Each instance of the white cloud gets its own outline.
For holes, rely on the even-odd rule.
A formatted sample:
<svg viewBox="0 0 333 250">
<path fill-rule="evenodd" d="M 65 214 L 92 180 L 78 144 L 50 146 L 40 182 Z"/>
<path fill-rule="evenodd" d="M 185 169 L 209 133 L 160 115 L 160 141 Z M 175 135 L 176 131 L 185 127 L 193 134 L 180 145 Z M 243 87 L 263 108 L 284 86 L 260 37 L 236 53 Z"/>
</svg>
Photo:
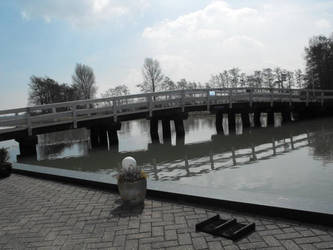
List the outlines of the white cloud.
<svg viewBox="0 0 333 250">
<path fill-rule="evenodd" d="M 213 1 L 204 8 L 179 17 L 173 20 L 166 20 L 145 29 L 141 35 L 147 46 L 147 50 L 151 55 L 159 60 L 165 73 L 177 80 L 184 77 L 191 80 L 207 81 L 211 74 L 236 66 L 247 72 L 265 67 L 281 66 L 290 69 L 303 68 L 303 52 L 309 38 L 328 27 L 329 21 L 322 19 L 318 22 L 318 15 L 325 11 L 327 5 L 323 6 L 317 5 L 315 14 L 312 13 L 312 9 L 305 5 L 292 4 L 288 1 L 267 1 L 265 5 L 254 7 L 235 8 L 223 1 Z M 329 6 L 333 9 L 333 3 Z"/>
<path fill-rule="evenodd" d="M 21 9 L 21 15 L 23 19 L 28 20 L 32 18 L 41 17 L 47 22 L 51 22 L 54 20 L 59 20 L 68 22 L 72 25 L 76 26 L 87 25 L 92 25 L 117 18 L 137 15 L 149 6 L 148 0 L 69 0 L 30 0 L 32 1 L 17 0 Z"/>
<path fill-rule="evenodd" d="M 320 19 L 315 23 L 318 28 L 321 29 L 325 30 L 330 29 L 331 29 L 331 25 L 329 21 L 325 19 Z"/>
</svg>

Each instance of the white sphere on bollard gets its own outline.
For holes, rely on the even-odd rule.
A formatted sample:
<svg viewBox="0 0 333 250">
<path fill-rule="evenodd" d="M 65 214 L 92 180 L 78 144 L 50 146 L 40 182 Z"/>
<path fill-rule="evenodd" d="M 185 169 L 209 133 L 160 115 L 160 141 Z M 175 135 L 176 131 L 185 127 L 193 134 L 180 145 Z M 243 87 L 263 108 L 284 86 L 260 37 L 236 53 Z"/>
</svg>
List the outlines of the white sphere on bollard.
<svg viewBox="0 0 333 250">
<path fill-rule="evenodd" d="M 127 157 L 125 157 L 122 161 L 122 168 L 125 170 L 130 170 L 128 169 L 133 168 L 137 166 L 137 162 L 136 161 L 133 157 L 129 156 Z"/>
</svg>

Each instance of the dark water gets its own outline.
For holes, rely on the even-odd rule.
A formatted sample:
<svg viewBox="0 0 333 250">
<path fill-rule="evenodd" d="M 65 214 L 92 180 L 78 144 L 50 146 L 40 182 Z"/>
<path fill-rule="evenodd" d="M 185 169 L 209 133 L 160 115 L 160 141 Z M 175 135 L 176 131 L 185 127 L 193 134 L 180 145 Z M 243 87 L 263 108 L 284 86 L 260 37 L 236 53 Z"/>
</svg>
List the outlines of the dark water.
<svg viewBox="0 0 333 250">
<path fill-rule="evenodd" d="M 241 121 L 236 119 L 236 131 L 229 130 L 227 120 L 222 121 L 225 135 L 216 135 L 215 122 L 215 117 L 207 114 L 192 115 L 185 122 L 186 135 L 183 142 L 176 139 L 173 123 L 171 124 L 172 132 L 171 144 L 163 144 L 162 138 L 160 144 L 150 144 L 149 123 L 146 119 L 122 123 L 122 129 L 118 131 L 119 141 L 119 148 L 117 152 L 112 149 L 91 149 L 89 141 L 82 139 L 78 142 L 40 145 L 38 157 L 20 159 L 20 162 L 43 166 L 115 175 L 122 159 L 128 155 L 133 156 L 149 175 L 150 181 L 174 182 L 199 187 L 208 187 L 223 191 L 228 190 L 238 191 L 256 194 L 274 195 L 280 199 L 289 199 L 295 197 L 328 202 L 333 212 L 333 118 L 327 118 L 309 121 L 301 121 L 284 124 L 278 114 L 274 126 L 265 128 L 266 122 L 266 116 L 261 117 L 263 128 L 243 128 Z M 10 148 L 11 160 L 15 161 L 19 152 L 17 144 L 13 142 L 2 142 L 0 146 L 4 145 Z"/>
</svg>

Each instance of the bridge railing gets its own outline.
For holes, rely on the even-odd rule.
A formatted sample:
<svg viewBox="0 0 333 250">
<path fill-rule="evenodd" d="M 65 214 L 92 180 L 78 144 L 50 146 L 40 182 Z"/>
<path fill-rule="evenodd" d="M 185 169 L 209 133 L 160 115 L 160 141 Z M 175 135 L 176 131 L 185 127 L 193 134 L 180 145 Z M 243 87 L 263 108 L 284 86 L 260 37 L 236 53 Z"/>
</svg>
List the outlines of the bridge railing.
<svg viewBox="0 0 333 250">
<path fill-rule="evenodd" d="M 307 104 L 314 102 L 319 102 L 322 104 L 328 100 L 333 100 L 333 90 L 292 89 L 262 88 L 213 88 L 209 89 L 194 89 L 167 91 L 161 92 L 138 94 L 123 96 L 65 102 L 33 106 L 29 107 L 5 110 L 0 110 L 0 134 L 7 132 L 26 129 L 31 133 L 32 129 L 45 126 L 57 125 L 72 122 L 75 129 L 79 121 L 89 120 L 106 117 L 113 117 L 116 121 L 119 115 L 124 115 L 143 112 L 149 113 L 151 116 L 153 111 L 174 108 L 180 108 L 184 111 L 189 106 L 207 106 L 207 111 L 211 105 L 224 104 L 229 104 L 230 108 L 234 103 L 241 102 L 248 102 L 251 106 L 253 102 L 270 102 L 272 106 L 274 102 L 303 102 Z"/>
</svg>

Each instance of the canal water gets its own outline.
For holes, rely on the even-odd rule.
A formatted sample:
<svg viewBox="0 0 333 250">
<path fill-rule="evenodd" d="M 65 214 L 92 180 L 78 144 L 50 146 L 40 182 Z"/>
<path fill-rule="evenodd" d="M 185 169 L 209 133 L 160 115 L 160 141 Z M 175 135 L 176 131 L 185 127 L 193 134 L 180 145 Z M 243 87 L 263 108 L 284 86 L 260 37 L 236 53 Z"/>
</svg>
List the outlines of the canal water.
<svg viewBox="0 0 333 250">
<path fill-rule="evenodd" d="M 0 142 L 0 146 L 9 146 L 11 161 L 34 165 L 97 173 L 116 176 L 121 160 L 127 156 L 133 156 L 148 174 L 151 182 L 157 182 L 174 183 L 197 188 L 210 188 L 218 192 L 242 193 L 255 196 L 270 197 L 281 200 L 304 200 L 319 204 L 324 207 L 324 211 L 333 213 L 333 118 L 325 118 L 307 121 L 301 121 L 286 123 L 281 122 L 281 116 L 277 115 L 274 125 L 267 126 L 267 117 L 261 117 L 262 128 L 243 128 L 241 120 L 236 121 L 236 129 L 229 128 L 225 117 L 223 121 L 224 134 L 216 135 L 215 117 L 208 114 L 194 114 L 184 121 L 185 129 L 185 136 L 184 140 L 177 139 L 173 124 L 171 124 L 172 134 L 171 142 L 163 143 L 162 129 L 159 123 L 160 143 L 151 144 L 149 129 L 149 120 L 139 120 L 123 122 L 119 132 L 119 148 L 109 148 L 91 149 L 89 139 L 85 137 L 86 132 L 82 132 L 82 137 L 77 140 L 42 144 L 48 139 L 39 139 L 38 152 L 37 156 L 26 158 L 20 157 L 17 143 L 13 141 Z"/>
</svg>

